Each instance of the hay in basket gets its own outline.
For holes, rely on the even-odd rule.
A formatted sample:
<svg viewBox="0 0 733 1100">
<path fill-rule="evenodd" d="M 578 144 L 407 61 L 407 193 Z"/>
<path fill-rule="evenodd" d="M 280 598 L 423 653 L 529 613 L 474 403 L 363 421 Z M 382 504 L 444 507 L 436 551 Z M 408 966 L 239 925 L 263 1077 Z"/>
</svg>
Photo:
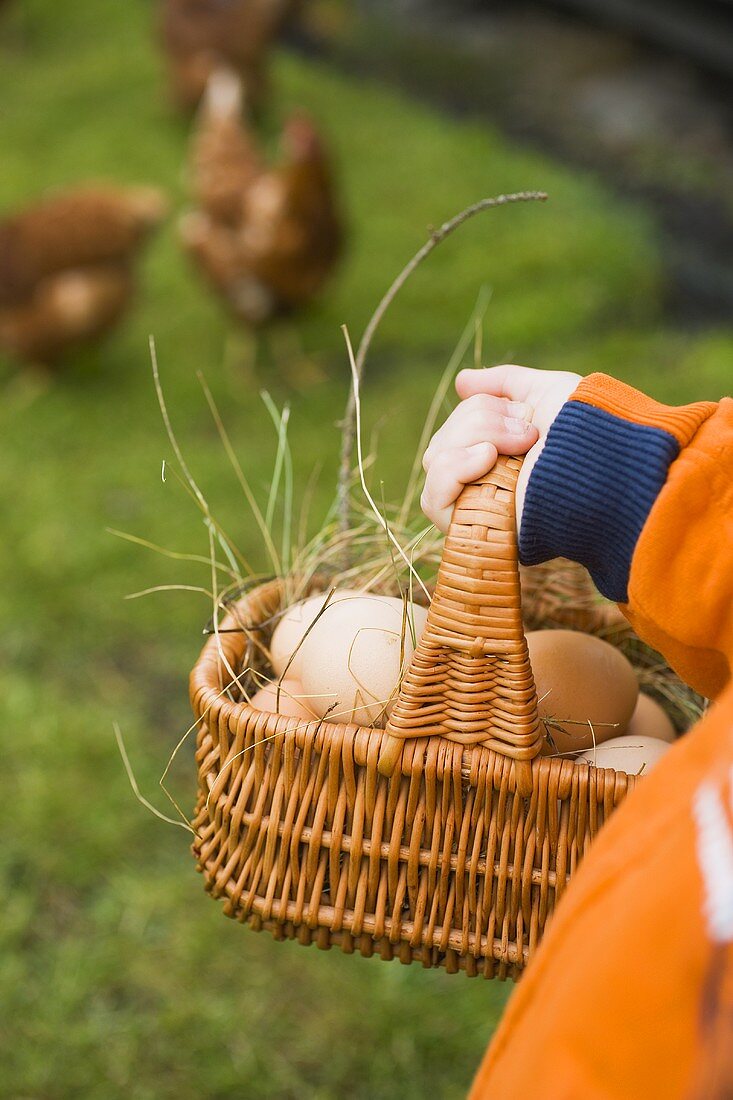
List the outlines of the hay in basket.
<svg viewBox="0 0 733 1100">
<path fill-rule="evenodd" d="M 641 779 L 558 755 L 541 755 L 545 742 L 524 632 L 532 626 L 570 626 L 605 637 L 628 652 L 647 689 L 664 700 L 679 729 L 687 726 L 697 703 L 660 659 L 635 639 L 616 609 L 599 598 L 585 572 L 568 562 L 519 570 L 513 497 L 521 459 L 504 455 L 491 472 L 461 493 L 442 552 L 434 535 L 409 540 L 402 509 L 389 518 L 368 493 L 360 447 L 359 388 L 367 346 L 385 309 L 418 262 L 471 212 L 536 194 L 488 199 L 441 228 L 395 282 L 380 305 L 352 364 L 354 383 L 342 458 L 342 487 L 350 474 L 354 419 L 361 483 L 369 504 L 362 513 L 347 510 L 341 493 L 340 518 L 287 573 L 219 597 L 209 636 L 189 680 L 197 731 L 198 800 L 193 821 L 195 859 L 210 895 L 223 900 L 225 914 L 277 938 L 458 972 L 515 979 L 529 961 L 562 894 L 605 820 Z M 336 583 L 404 594 L 398 563 L 406 568 L 409 597 L 429 602 L 427 625 L 406 671 L 385 730 L 339 722 L 336 715 L 312 721 L 255 710 L 248 700 L 263 683 L 276 679 L 268 661 L 271 632 L 286 606 L 315 591 L 327 596 Z M 436 582 L 428 587 L 415 568 L 441 556 Z"/>
</svg>

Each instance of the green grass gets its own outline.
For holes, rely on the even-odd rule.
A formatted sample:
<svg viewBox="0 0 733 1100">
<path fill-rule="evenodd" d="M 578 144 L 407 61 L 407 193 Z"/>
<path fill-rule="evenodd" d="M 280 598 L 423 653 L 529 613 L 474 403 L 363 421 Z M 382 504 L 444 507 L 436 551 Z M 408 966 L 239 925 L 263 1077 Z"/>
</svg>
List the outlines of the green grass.
<svg viewBox="0 0 733 1100">
<path fill-rule="evenodd" d="M 104 528 L 117 527 L 177 550 L 207 553 L 205 528 L 173 477 L 161 481 L 161 460 L 171 458 L 153 395 L 146 336 L 154 332 L 171 414 L 197 479 L 243 551 L 265 564 L 257 534 L 218 442 L 195 373 L 205 371 L 251 482 L 264 495 L 274 452 L 273 432 L 256 392 L 259 385 L 293 402 L 292 440 L 301 487 L 315 462 L 325 463 L 319 505 L 330 495 L 348 373 L 339 324 L 358 335 L 384 288 L 425 237 L 426 229 L 482 195 L 519 188 L 547 188 L 548 206 L 490 212 L 442 246 L 396 303 L 377 339 L 364 393 L 367 417 L 382 424 L 378 470 L 389 498 L 399 497 L 434 385 L 483 284 L 494 289 L 484 337 L 485 359 L 612 371 L 669 400 L 719 396 L 733 347 L 730 330 L 697 337 L 676 333 L 659 321 L 662 279 L 652 227 L 642 210 L 619 204 L 601 187 L 474 125 L 445 119 L 379 87 L 337 75 L 320 66 L 283 55 L 276 61 L 270 133 L 291 106 L 303 104 L 318 118 L 334 147 L 350 229 L 348 255 L 328 295 L 298 323 L 297 339 L 322 372 L 321 380 L 296 389 L 266 362 L 255 379 L 237 364 L 245 345 L 178 253 L 171 223 L 148 251 L 135 310 L 108 342 L 74 361 L 48 386 L 8 362 L 0 363 L 0 491 L 4 520 L 0 695 L 3 723 L 0 961 L 0 1095 L 16 1098 L 316 1097 L 459 1097 L 469 1081 L 509 991 L 503 986 L 276 944 L 224 920 L 195 877 L 184 833 L 153 820 L 132 798 L 113 739 L 112 724 L 119 721 L 144 792 L 163 806 L 156 779 L 188 719 L 185 676 L 197 653 L 209 607 L 201 596 L 167 593 L 128 603 L 123 595 L 157 583 L 207 583 L 206 569 L 173 562 L 113 538 Z M 160 183 L 180 210 L 186 127 L 166 106 L 147 2 L 31 0 L 6 12 L 0 27 L 0 207 L 11 208 L 50 187 L 86 176 Z M 193 802 L 193 768 L 184 753 L 173 784 L 183 804 Z"/>
</svg>

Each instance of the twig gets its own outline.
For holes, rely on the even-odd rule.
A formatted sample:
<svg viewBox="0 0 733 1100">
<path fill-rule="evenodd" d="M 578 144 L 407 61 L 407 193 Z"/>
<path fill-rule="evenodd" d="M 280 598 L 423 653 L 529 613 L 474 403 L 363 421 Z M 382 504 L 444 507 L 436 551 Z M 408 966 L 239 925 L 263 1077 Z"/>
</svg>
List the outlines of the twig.
<svg viewBox="0 0 733 1100">
<path fill-rule="evenodd" d="M 408 480 L 407 487 L 399 513 L 398 522 L 403 527 L 408 523 L 422 470 L 422 456 L 433 433 L 438 415 L 447 393 L 450 383 L 463 359 L 472 338 L 477 346 L 476 334 L 482 332 L 481 324 L 490 296 L 484 287 L 480 294 L 467 324 L 444 370 L 433 397 L 423 428 Z"/>
<path fill-rule="evenodd" d="M 365 360 L 373 337 L 386 311 L 409 277 L 435 247 L 467 220 L 486 209 L 518 202 L 547 200 L 547 194 L 539 191 L 525 191 L 483 199 L 465 209 L 432 232 L 430 238 L 412 258 L 392 283 L 375 310 L 363 334 L 355 358 L 355 372 L 357 386 L 361 382 Z M 338 509 L 340 530 L 346 530 L 349 525 L 349 488 L 355 439 L 355 391 L 352 385 L 349 392 L 342 429 L 342 440 L 338 486 Z"/>
<path fill-rule="evenodd" d="M 364 471 L 362 450 L 360 404 L 360 390 L 354 355 L 347 328 L 342 326 L 347 348 L 352 375 L 352 384 L 355 397 L 355 437 L 357 452 L 357 463 L 362 490 L 376 518 L 384 530 L 388 540 L 395 548 L 422 589 L 428 601 L 430 601 L 430 595 L 423 581 L 415 571 L 413 565 L 386 521 L 382 516 L 367 486 Z"/>
</svg>

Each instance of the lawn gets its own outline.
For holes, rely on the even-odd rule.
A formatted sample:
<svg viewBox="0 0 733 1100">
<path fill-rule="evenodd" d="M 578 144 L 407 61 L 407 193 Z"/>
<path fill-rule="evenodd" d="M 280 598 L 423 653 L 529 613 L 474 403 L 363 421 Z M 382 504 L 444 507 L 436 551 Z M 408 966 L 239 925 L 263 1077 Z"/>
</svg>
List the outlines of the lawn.
<svg viewBox="0 0 733 1100">
<path fill-rule="evenodd" d="M 376 471 L 389 499 L 399 498 L 435 384 L 483 286 L 492 288 L 483 341 L 484 360 L 613 372 L 670 401 L 720 396 L 733 354 L 733 330 L 686 335 L 662 315 L 663 283 L 652 224 L 645 211 L 621 203 L 592 178 L 580 176 L 477 125 L 443 117 L 383 88 L 286 54 L 276 58 L 269 134 L 292 106 L 303 105 L 319 120 L 334 149 L 349 227 L 348 255 L 327 296 L 252 365 L 251 349 L 180 257 L 172 217 L 147 254 L 135 310 L 111 339 L 48 380 L 0 362 L 0 494 L 7 532 L 0 549 L 3 570 L 0 693 L 5 739 L 0 794 L 2 812 L 0 958 L 0 1094 L 9 1098 L 129 1100 L 248 1097 L 461 1097 L 510 992 L 506 986 L 276 944 L 224 919 L 195 876 L 185 833 L 150 816 L 132 796 L 111 731 L 119 723 L 144 794 L 166 809 L 156 780 L 189 719 L 185 682 L 209 611 L 205 596 L 170 591 L 127 602 L 126 594 L 164 583 L 206 584 L 206 567 L 175 561 L 110 535 L 117 528 L 176 551 L 207 554 L 207 531 L 174 477 L 161 480 L 161 461 L 171 459 L 151 381 L 147 339 L 154 333 L 169 409 L 186 455 L 214 510 L 252 561 L 264 566 L 263 549 L 216 435 L 196 373 L 202 370 L 218 401 L 245 471 L 263 496 L 272 467 L 274 436 L 257 390 L 292 403 L 292 443 L 301 489 L 315 464 L 324 464 L 315 511 L 330 497 L 348 369 L 339 325 L 359 334 L 383 290 L 433 226 L 483 194 L 542 187 L 552 195 L 548 205 L 487 212 L 441 247 L 394 305 L 376 341 L 364 392 L 366 418 L 381 425 Z M 186 124 L 169 111 L 146 0 L 25 0 L 0 19 L 0 208 L 21 204 L 48 187 L 87 177 L 158 183 L 169 192 L 174 213 L 183 208 Z M 193 805 L 193 768 L 185 749 L 172 782 L 181 802 Z"/>
</svg>

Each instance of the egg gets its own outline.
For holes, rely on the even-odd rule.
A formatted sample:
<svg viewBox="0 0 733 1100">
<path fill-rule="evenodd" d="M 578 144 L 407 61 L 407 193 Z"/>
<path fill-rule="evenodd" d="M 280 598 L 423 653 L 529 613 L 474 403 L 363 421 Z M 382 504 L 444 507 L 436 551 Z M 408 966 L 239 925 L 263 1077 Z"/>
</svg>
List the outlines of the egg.
<svg viewBox="0 0 733 1100">
<path fill-rule="evenodd" d="M 635 673 L 629 662 L 619 650 L 595 636 L 568 630 L 543 630 L 527 633 L 527 640 L 538 699 L 538 710 L 557 753 L 579 752 L 596 744 L 625 733 L 638 699 L 638 686 Z"/>
<path fill-rule="evenodd" d="M 310 708 L 302 685 L 298 680 L 288 679 L 280 683 L 278 696 L 278 683 L 267 684 L 256 692 L 250 699 L 250 706 L 257 710 L 313 721 L 317 715 Z"/>
<path fill-rule="evenodd" d="M 361 595 L 335 602 L 326 609 L 303 643 L 301 664 L 303 685 L 314 709 L 328 720 L 369 726 L 383 723 L 395 700 L 401 677 L 408 665 L 414 649 L 410 626 L 404 621 L 404 607 L 401 599 L 374 595 Z M 427 619 L 427 609 L 408 603 L 408 617 L 412 620 L 416 639 L 420 637 Z"/>
<path fill-rule="evenodd" d="M 328 592 L 323 592 L 297 603 L 288 608 L 280 618 L 273 632 L 270 645 L 270 655 L 272 667 L 278 677 L 282 676 L 287 667 L 288 678 L 298 679 L 301 675 L 301 642 L 307 630 L 318 616 L 328 596 Z M 328 606 L 341 600 L 364 594 L 359 592 L 345 589 L 334 593 L 330 598 Z"/>
<path fill-rule="evenodd" d="M 632 775 L 648 774 L 656 764 L 670 749 L 671 745 L 656 737 L 627 735 L 610 739 L 597 747 L 586 751 L 578 758 L 600 768 L 609 768 Z"/>
<path fill-rule="evenodd" d="M 676 734 L 675 729 L 669 717 L 660 704 L 644 693 L 640 693 L 636 707 L 630 721 L 627 732 L 630 735 L 656 738 L 669 743 L 676 741 Z"/>
</svg>

